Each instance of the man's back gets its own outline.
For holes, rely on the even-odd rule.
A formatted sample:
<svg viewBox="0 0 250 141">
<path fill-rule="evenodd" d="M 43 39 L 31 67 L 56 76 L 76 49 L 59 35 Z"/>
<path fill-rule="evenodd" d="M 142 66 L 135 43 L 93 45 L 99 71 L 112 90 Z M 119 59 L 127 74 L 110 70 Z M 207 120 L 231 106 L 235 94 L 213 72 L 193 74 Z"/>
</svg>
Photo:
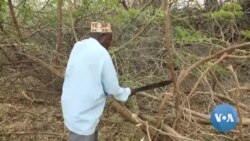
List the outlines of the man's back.
<svg viewBox="0 0 250 141">
<path fill-rule="evenodd" d="M 94 133 L 100 117 L 103 112 L 106 101 L 106 95 L 113 95 L 115 99 L 122 101 L 126 101 L 131 92 L 130 88 L 123 88 L 119 86 L 119 82 L 116 73 L 112 60 L 106 49 L 96 40 L 92 38 L 90 38 L 76 43 L 70 55 L 65 74 L 65 78 L 63 86 L 63 92 L 61 100 L 63 112 L 64 120 L 65 124 L 69 130 L 80 135 L 90 135 Z"/>
<path fill-rule="evenodd" d="M 63 112 L 65 116 L 65 122 L 68 128 L 75 132 L 79 134 L 91 134 L 87 131 L 92 132 L 93 130 L 87 125 L 91 125 L 95 126 L 103 110 L 105 103 L 106 99 L 105 94 L 103 90 L 101 78 L 102 69 L 104 61 L 103 58 L 108 53 L 95 39 L 89 38 L 76 43 L 70 55 L 65 74 L 65 78 L 63 86 L 62 103 L 63 108 Z"/>
<path fill-rule="evenodd" d="M 107 55 L 107 51 L 94 39 L 90 38 L 76 43 L 70 55 L 65 74 L 65 79 L 63 88 L 63 92 L 70 93 L 75 93 L 70 95 L 77 95 L 80 93 L 81 97 L 85 96 L 83 101 L 91 101 L 96 100 L 102 96 L 103 92 L 101 81 L 101 74 L 104 61 L 105 55 Z M 90 93 L 92 93 L 91 96 L 90 95 L 89 97 Z"/>
<path fill-rule="evenodd" d="M 76 43 L 73 48 L 70 55 L 66 69 L 64 82 L 62 90 L 61 102 L 64 120 L 64 123 L 70 131 L 69 137 L 69 141 L 76 141 L 80 140 L 87 141 L 98 141 L 97 135 L 96 128 L 99 122 L 100 116 L 102 115 L 106 101 L 106 96 L 111 95 L 117 100 L 125 102 L 131 94 L 131 88 L 126 88 L 120 87 L 115 68 L 113 64 L 112 59 L 106 49 L 110 47 L 113 37 L 111 27 L 109 23 L 91 22 L 91 32 L 90 36 L 93 38 L 86 39 Z"/>
</svg>

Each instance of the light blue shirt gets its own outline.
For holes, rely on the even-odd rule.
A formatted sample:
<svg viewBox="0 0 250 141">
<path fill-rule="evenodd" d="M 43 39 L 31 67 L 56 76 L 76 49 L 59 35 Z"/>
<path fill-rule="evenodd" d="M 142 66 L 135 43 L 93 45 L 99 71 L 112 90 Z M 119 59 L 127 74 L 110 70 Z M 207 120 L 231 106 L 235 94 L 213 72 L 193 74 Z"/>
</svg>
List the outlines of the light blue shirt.
<svg viewBox="0 0 250 141">
<path fill-rule="evenodd" d="M 110 56 L 106 49 L 96 40 L 92 38 L 90 38 L 78 42 L 75 44 L 71 52 L 66 69 L 62 95 L 61 100 L 64 122 L 67 128 L 71 131 L 80 135 L 90 135 L 94 133 L 99 122 L 99 119 L 103 112 L 105 106 L 106 100 L 106 95 L 113 95 L 115 99 L 125 102 L 128 98 L 131 93 L 130 88 L 123 88 L 119 86 L 119 83 L 114 65 Z"/>
</svg>

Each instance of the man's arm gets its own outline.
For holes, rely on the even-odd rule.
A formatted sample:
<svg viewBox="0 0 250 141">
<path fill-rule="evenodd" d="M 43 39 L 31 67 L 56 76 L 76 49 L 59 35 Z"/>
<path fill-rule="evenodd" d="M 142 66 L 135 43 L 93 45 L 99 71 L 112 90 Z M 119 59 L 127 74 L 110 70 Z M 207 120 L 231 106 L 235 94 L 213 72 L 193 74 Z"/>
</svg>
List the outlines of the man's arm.
<svg viewBox="0 0 250 141">
<path fill-rule="evenodd" d="M 102 84 L 105 92 L 110 95 L 113 95 L 115 99 L 125 102 L 128 98 L 131 93 L 131 89 L 129 88 L 124 88 L 120 87 L 119 82 L 118 80 L 116 71 L 111 58 L 109 54 L 106 54 L 104 58 L 104 64 L 102 70 Z"/>
</svg>

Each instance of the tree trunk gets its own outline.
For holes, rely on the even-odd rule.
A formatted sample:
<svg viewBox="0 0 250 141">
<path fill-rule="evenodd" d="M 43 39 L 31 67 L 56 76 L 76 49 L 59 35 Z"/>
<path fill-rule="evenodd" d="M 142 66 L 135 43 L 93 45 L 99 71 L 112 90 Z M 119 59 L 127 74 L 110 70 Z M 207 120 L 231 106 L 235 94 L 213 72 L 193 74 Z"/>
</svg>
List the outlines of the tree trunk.
<svg viewBox="0 0 250 141">
<path fill-rule="evenodd" d="M 167 0 L 164 1 L 165 25 L 165 46 L 167 50 L 168 55 L 167 53 L 168 58 L 167 59 L 168 65 L 170 69 L 171 73 L 171 78 L 173 82 L 174 86 L 173 93 L 174 96 L 176 95 L 176 109 L 177 107 L 176 111 L 179 112 L 178 108 L 179 102 L 180 104 L 180 99 L 177 98 L 178 96 L 176 94 L 177 94 L 176 76 L 174 69 L 173 54 L 172 34 L 171 21 L 169 9 L 169 3 L 171 3 Z M 161 102 L 159 108 L 159 117 L 158 122 L 161 122 L 162 120 L 163 112 L 163 108 L 168 98 L 168 95 L 166 95 Z M 174 127 L 175 129 L 176 125 L 174 122 Z M 163 123 L 159 123 L 160 126 Z"/>
<path fill-rule="evenodd" d="M 57 0 L 57 18 L 58 16 L 57 23 L 57 40 L 56 47 L 57 57 L 57 61 L 59 61 L 59 56 L 60 56 L 59 54 L 61 53 L 62 43 L 62 7 L 63 3 L 62 0 Z"/>
<path fill-rule="evenodd" d="M 12 2 L 12 0 L 8 0 L 8 4 L 11 17 L 12 17 L 13 23 L 15 27 L 18 34 L 18 39 L 21 41 L 23 41 L 22 36 L 19 25 L 16 18 L 15 13 Z"/>
</svg>

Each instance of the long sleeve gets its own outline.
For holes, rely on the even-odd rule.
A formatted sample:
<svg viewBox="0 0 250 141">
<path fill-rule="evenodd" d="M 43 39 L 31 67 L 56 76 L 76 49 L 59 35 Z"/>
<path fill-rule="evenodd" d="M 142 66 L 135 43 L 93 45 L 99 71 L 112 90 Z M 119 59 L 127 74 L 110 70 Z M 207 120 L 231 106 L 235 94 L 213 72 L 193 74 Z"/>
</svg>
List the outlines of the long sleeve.
<svg viewBox="0 0 250 141">
<path fill-rule="evenodd" d="M 127 101 L 128 97 L 131 93 L 131 89 L 129 88 L 123 88 L 119 86 L 119 82 L 118 80 L 116 71 L 111 58 L 109 54 L 107 53 L 104 58 L 105 59 L 104 61 L 102 73 L 102 84 L 105 92 L 109 95 L 113 95 L 115 99 L 120 100 L 118 101 L 123 101 L 123 102 Z"/>
</svg>

